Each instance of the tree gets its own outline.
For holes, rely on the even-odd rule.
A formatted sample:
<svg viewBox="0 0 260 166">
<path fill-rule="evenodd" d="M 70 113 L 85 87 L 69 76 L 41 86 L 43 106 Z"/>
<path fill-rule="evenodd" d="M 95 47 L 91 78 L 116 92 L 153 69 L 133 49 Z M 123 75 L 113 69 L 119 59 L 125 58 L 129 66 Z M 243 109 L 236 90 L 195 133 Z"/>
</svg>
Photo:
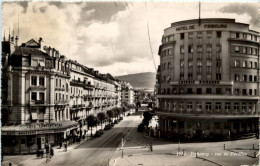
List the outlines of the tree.
<svg viewBox="0 0 260 166">
<path fill-rule="evenodd" d="M 107 113 L 108 116 L 110 121 L 112 120 L 110 119 L 114 117 L 114 111 L 112 110 L 108 110 Z"/>
<path fill-rule="evenodd" d="M 142 123 L 147 126 L 149 125 L 149 121 L 151 120 L 153 116 L 150 112 L 147 111 L 143 113 L 144 118 Z"/>
<path fill-rule="evenodd" d="M 106 114 L 103 112 L 99 112 L 97 115 L 98 120 L 101 122 L 101 129 L 102 127 L 103 122 L 106 118 Z"/>
<path fill-rule="evenodd" d="M 97 123 L 96 118 L 95 116 L 91 114 L 92 115 L 90 115 L 86 118 L 87 124 L 88 122 L 88 127 L 90 127 L 91 129 L 91 136 L 94 136 L 92 134 L 92 126 L 93 128 L 96 124 Z"/>
<path fill-rule="evenodd" d="M 113 109 L 112 109 L 114 113 L 114 118 L 115 116 L 117 120 L 118 119 L 119 111 L 115 106 Z"/>
</svg>

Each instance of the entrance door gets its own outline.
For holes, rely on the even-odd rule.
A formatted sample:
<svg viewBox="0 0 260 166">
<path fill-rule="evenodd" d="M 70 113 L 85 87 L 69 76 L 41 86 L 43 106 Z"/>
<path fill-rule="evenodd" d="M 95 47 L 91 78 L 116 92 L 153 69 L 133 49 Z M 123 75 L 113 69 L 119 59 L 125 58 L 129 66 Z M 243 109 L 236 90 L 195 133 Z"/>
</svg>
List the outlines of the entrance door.
<svg viewBox="0 0 260 166">
<path fill-rule="evenodd" d="M 37 148 L 40 149 L 41 149 L 41 138 L 37 138 Z"/>
</svg>

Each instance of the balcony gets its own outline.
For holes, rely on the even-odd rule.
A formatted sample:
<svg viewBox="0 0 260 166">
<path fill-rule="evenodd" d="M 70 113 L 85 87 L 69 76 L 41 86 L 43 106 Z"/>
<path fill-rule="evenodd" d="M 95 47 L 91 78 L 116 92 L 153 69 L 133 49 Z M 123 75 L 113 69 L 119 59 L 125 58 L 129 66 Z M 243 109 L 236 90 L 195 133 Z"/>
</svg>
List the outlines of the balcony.
<svg viewBox="0 0 260 166">
<path fill-rule="evenodd" d="M 54 104 L 58 105 L 62 105 L 69 104 L 69 101 L 67 100 L 58 100 L 54 101 Z"/>
<path fill-rule="evenodd" d="M 27 104 L 32 105 L 45 105 L 46 104 L 44 100 L 34 100 L 36 101 L 31 101 Z"/>
<path fill-rule="evenodd" d="M 46 90 L 46 87 L 44 86 L 37 86 L 31 85 L 33 86 L 30 86 L 29 90 Z"/>
</svg>

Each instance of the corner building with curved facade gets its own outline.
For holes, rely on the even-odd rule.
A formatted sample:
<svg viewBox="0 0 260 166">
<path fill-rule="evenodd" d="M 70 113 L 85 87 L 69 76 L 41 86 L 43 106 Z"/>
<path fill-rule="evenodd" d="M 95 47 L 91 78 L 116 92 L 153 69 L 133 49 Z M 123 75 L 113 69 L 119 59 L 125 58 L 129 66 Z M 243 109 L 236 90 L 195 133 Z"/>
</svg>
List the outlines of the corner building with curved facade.
<svg viewBox="0 0 260 166">
<path fill-rule="evenodd" d="M 161 136 L 171 139 L 178 138 L 215 138 L 219 137 L 232 138 L 253 134 L 258 132 L 258 122 L 259 118 L 258 114 L 259 106 L 259 45 L 260 37 L 258 32 L 249 29 L 249 25 L 235 22 L 235 19 L 217 19 L 198 19 L 183 21 L 172 23 L 170 27 L 164 30 L 164 34 L 162 38 L 162 43 L 159 48 L 160 64 L 157 70 L 159 110 L 156 112 L 159 117 L 159 127 L 161 132 Z"/>
</svg>

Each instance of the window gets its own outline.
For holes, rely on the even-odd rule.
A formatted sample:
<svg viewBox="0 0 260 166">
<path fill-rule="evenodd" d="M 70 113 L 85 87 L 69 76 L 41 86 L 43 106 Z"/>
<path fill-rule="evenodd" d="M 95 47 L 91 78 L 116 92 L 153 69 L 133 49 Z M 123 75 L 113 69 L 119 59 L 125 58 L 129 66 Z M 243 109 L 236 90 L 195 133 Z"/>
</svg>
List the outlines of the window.
<svg viewBox="0 0 260 166">
<path fill-rule="evenodd" d="M 200 74 L 202 73 L 202 67 L 200 66 L 198 67 L 197 68 L 197 73 Z"/>
<path fill-rule="evenodd" d="M 257 90 L 255 88 L 254 90 L 254 94 L 256 97 L 257 93 Z"/>
<path fill-rule="evenodd" d="M 183 67 L 184 67 L 184 61 L 182 61 L 184 60 L 180 61 L 180 66 Z"/>
<path fill-rule="evenodd" d="M 210 102 L 206 102 L 206 106 L 205 104 L 206 108 L 206 110 L 209 111 L 211 111 L 212 107 L 212 103 Z"/>
<path fill-rule="evenodd" d="M 192 88 L 187 88 L 187 92 L 188 94 L 192 94 Z"/>
<path fill-rule="evenodd" d="M 257 82 L 257 76 L 255 74 L 254 78 L 254 82 Z"/>
<path fill-rule="evenodd" d="M 251 75 L 249 75 L 249 81 L 252 82 L 253 80 L 253 76 Z"/>
<path fill-rule="evenodd" d="M 199 45 L 197 47 L 197 52 L 200 53 L 202 52 L 202 47 L 203 46 Z"/>
<path fill-rule="evenodd" d="M 206 88 L 206 94 L 211 94 L 213 92 L 211 90 L 213 89 L 210 88 Z"/>
<path fill-rule="evenodd" d="M 185 35 L 183 34 L 185 33 L 181 33 L 180 35 L 180 39 L 183 40 Z"/>
<path fill-rule="evenodd" d="M 192 102 L 190 102 L 187 104 L 187 108 L 190 110 L 192 110 Z"/>
<path fill-rule="evenodd" d="M 240 52 L 239 46 L 235 46 L 235 52 L 239 52 L 238 53 Z"/>
<path fill-rule="evenodd" d="M 211 66 L 207 66 L 206 69 L 206 73 L 209 74 L 212 72 L 212 67 Z"/>
<path fill-rule="evenodd" d="M 220 88 L 216 88 L 216 94 L 221 94 L 222 92 L 221 93 L 222 89 Z"/>
<path fill-rule="evenodd" d="M 234 103 L 234 110 L 237 111 L 239 110 L 239 103 Z"/>
<path fill-rule="evenodd" d="M 253 68 L 253 62 L 251 61 L 249 61 L 249 66 L 247 67 L 252 68 Z"/>
<path fill-rule="evenodd" d="M 193 74 L 188 74 L 188 80 L 192 80 L 193 78 Z"/>
<path fill-rule="evenodd" d="M 243 81 L 247 81 L 247 75 L 243 75 Z"/>
<path fill-rule="evenodd" d="M 42 92 L 40 92 L 39 95 L 39 100 L 44 101 L 45 100 L 44 96 L 46 95 Z"/>
<path fill-rule="evenodd" d="M 247 39 L 247 34 L 243 34 L 243 39 Z"/>
<path fill-rule="evenodd" d="M 197 33 L 197 37 L 200 38 L 202 37 L 202 32 L 200 31 L 198 32 Z"/>
<path fill-rule="evenodd" d="M 168 70 L 171 66 L 171 62 L 168 62 Z"/>
<path fill-rule="evenodd" d="M 252 50 L 252 54 L 255 55 L 256 55 L 257 49 L 253 48 Z"/>
<path fill-rule="evenodd" d="M 201 80 L 202 78 L 201 74 L 197 74 L 197 80 Z"/>
<path fill-rule="evenodd" d="M 221 67 L 216 67 L 216 73 L 221 73 Z"/>
<path fill-rule="evenodd" d="M 237 31 L 235 34 L 236 39 L 237 38 L 239 38 L 239 33 Z"/>
<path fill-rule="evenodd" d="M 31 100 L 35 101 L 36 99 L 37 101 L 37 93 L 35 92 L 31 92 Z"/>
<path fill-rule="evenodd" d="M 231 94 L 231 89 L 230 88 L 226 88 L 226 94 Z"/>
<path fill-rule="evenodd" d="M 247 47 L 243 47 L 242 53 L 243 52 L 245 55 L 247 52 Z"/>
<path fill-rule="evenodd" d="M 222 74 L 218 73 L 216 75 L 216 80 L 221 80 L 221 75 Z"/>
<path fill-rule="evenodd" d="M 253 90 L 251 89 L 249 89 L 249 95 L 253 95 Z"/>
<path fill-rule="evenodd" d="M 197 88 L 197 94 L 202 94 L 202 89 L 201 88 Z"/>
<path fill-rule="evenodd" d="M 189 32 L 188 35 L 188 36 L 190 39 L 193 38 L 193 32 Z"/>
<path fill-rule="evenodd" d="M 188 67 L 193 67 L 193 61 L 188 61 Z"/>
<path fill-rule="evenodd" d="M 188 53 L 193 53 L 193 46 L 188 46 Z"/>
<path fill-rule="evenodd" d="M 257 68 L 257 62 L 254 62 L 254 68 Z"/>
<path fill-rule="evenodd" d="M 252 47 L 248 48 L 248 54 L 252 54 L 252 48 L 250 48 Z"/>
<path fill-rule="evenodd" d="M 236 81 L 240 81 L 240 78 L 238 74 L 235 74 L 235 76 L 234 80 Z"/>
<path fill-rule="evenodd" d="M 219 67 L 221 67 L 221 60 L 217 60 L 216 62 L 216 66 Z"/>
<path fill-rule="evenodd" d="M 202 59 L 202 54 L 200 53 L 197 54 L 197 59 Z"/>
<path fill-rule="evenodd" d="M 226 103 L 225 104 L 225 110 L 228 111 L 230 110 L 230 103 L 228 102 Z"/>
<path fill-rule="evenodd" d="M 32 76 L 31 79 L 31 85 L 32 85 L 36 86 L 37 84 L 37 77 L 36 76 Z"/>
<path fill-rule="evenodd" d="M 45 78 L 44 77 L 40 77 L 39 79 L 39 83 L 41 86 L 45 86 Z"/>
<path fill-rule="evenodd" d="M 184 80 L 184 74 L 180 74 L 180 80 Z"/>
<path fill-rule="evenodd" d="M 202 107 L 202 104 L 201 103 L 197 103 L 196 105 L 196 109 L 197 111 L 201 111 Z"/>
<path fill-rule="evenodd" d="M 215 106 L 216 111 L 219 112 L 221 109 L 221 103 L 216 103 Z"/>
<path fill-rule="evenodd" d="M 216 52 L 221 52 L 221 46 L 219 45 L 217 46 L 216 47 Z"/>
<path fill-rule="evenodd" d="M 235 60 L 235 67 L 240 67 L 240 61 L 239 60 Z"/>
<path fill-rule="evenodd" d="M 245 112 L 246 110 L 246 103 L 242 103 L 242 111 Z"/>
<path fill-rule="evenodd" d="M 247 95 L 247 89 L 243 89 L 242 91 L 242 95 Z"/>
<path fill-rule="evenodd" d="M 217 32 L 217 38 L 221 38 L 221 31 L 217 31 L 216 34 Z"/>
<path fill-rule="evenodd" d="M 212 37 L 212 31 L 207 31 L 207 37 L 210 38 Z"/>
<path fill-rule="evenodd" d="M 179 107 L 180 110 L 183 110 L 184 107 L 183 102 L 180 102 Z"/>
<path fill-rule="evenodd" d="M 206 51 L 208 52 L 212 52 L 212 47 L 211 46 L 207 46 Z"/>
<path fill-rule="evenodd" d="M 235 94 L 237 95 L 241 94 L 240 93 L 239 89 L 235 89 Z"/>
<path fill-rule="evenodd" d="M 212 58 L 212 53 L 211 52 L 207 52 L 206 56 L 207 54 L 206 59 L 207 59 L 211 60 Z"/>
<path fill-rule="evenodd" d="M 242 63 L 242 67 L 246 68 L 247 66 L 247 61 L 243 61 Z"/>
<path fill-rule="evenodd" d="M 180 53 L 184 53 L 184 46 L 180 46 Z"/>
</svg>

